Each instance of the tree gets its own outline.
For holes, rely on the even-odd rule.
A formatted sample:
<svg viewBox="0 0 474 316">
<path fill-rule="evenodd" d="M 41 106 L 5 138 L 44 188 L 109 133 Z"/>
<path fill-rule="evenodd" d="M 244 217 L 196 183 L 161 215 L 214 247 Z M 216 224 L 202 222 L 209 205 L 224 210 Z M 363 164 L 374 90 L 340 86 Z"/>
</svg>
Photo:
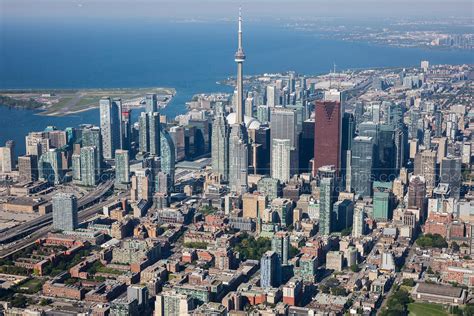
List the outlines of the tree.
<svg viewBox="0 0 474 316">
<path fill-rule="evenodd" d="M 292 258 L 299 254 L 299 249 L 291 245 L 290 244 L 289 252 L 289 256 Z"/>
<path fill-rule="evenodd" d="M 402 284 L 402 285 L 410 287 L 414 287 L 416 285 L 415 281 L 411 278 L 407 279 L 403 279 Z"/>
<path fill-rule="evenodd" d="M 39 305 L 44 306 L 50 305 L 52 302 L 52 300 L 50 299 L 44 298 L 40 300 Z"/>
<path fill-rule="evenodd" d="M 359 272 L 360 270 L 359 266 L 356 264 L 354 264 L 350 266 L 351 271 L 354 272 Z"/>
<path fill-rule="evenodd" d="M 18 308 L 25 308 L 27 303 L 27 298 L 22 294 L 17 294 L 19 295 L 15 295 L 11 301 L 12 306 Z"/>
<path fill-rule="evenodd" d="M 416 241 L 416 244 L 421 247 L 424 248 L 445 248 L 449 245 L 448 244 L 445 238 L 438 234 L 428 234 L 420 236 Z"/>
<path fill-rule="evenodd" d="M 331 287 L 331 291 L 330 289 L 332 295 L 339 296 L 347 296 L 347 292 L 344 288 L 340 287 L 333 287 L 332 289 Z"/>
<path fill-rule="evenodd" d="M 454 250 L 452 251 L 458 252 L 460 249 L 460 247 L 454 240 L 451 245 L 451 248 Z"/>
<path fill-rule="evenodd" d="M 239 236 L 240 242 L 235 245 L 234 250 L 239 253 L 242 259 L 245 260 L 251 259 L 254 260 L 258 260 L 262 257 L 265 252 L 271 249 L 271 240 L 267 238 L 260 237 L 257 239 L 245 233 Z"/>
<path fill-rule="evenodd" d="M 323 284 L 321 284 L 319 285 L 319 289 L 322 293 L 329 294 L 330 292 L 330 288 L 327 286 Z"/>
<path fill-rule="evenodd" d="M 387 301 L 387 305 L 380 315 L 384 316 L 407 315 L 407 310 L 408 304 L 412 302 L 410 295 L 407 291 L 398 287 L 388 299 Z"/>
</svg>

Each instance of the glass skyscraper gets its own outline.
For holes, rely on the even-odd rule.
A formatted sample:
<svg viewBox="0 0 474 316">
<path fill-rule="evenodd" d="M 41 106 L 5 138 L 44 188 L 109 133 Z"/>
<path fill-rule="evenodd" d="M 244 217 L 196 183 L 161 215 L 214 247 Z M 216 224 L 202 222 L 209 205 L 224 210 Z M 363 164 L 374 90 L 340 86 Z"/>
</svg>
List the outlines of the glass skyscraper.
<svg viewBox="0 0 474 316">
<path fill-rule="evenodd" d="M 77 228 L 78 224 L 77 207 L 77 201 L 76 197 L 72 194 L 64 193 L 59 193 L 54 195 L 52 200 L 53 208 L 53 228 L 58 230 L 67 231 L 72 231 Z"/>
</svg>

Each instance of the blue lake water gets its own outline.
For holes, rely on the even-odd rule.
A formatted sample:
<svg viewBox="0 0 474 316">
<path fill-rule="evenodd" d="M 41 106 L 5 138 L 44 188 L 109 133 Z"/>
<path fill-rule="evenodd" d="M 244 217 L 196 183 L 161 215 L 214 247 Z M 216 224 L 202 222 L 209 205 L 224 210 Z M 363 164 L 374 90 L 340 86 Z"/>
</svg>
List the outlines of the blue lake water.
<svg viewBox="0 0 474 316">
<path fill-rule="evenodd" d="M 232 91 L 227 87 L 217 85 L 216 81 L 232 76 L 236 72 L 233 57 L 236 47 L 236 26 L 227 22 L 205 23 L 163 23 L 152 21 L 131 21 L 112 23 L 109 19 L 102 22 L 94 20 L 77 23 L 73 21 L 59 24 L 55 22 L 4 22 L 0 31 L 0 88 L 99 88 L 122 87 L 147 87 L 162 86 L 177 88 L 177 94 L 172 103 L 162 112 L 172 117 L 186 110 L 184 105 L 195 93 L 225 91 Z M 417 66 L 421 60 L 426 59 L 433 63 L 473 63 L 471 52 L 399 48 L 321 39 L 313 36 L 277 25 L 259 22 L 244 24 L 244 46 L 247 56 L 244 72 L 248 74 L 294 70 L 300 73 L 311 74 L 328 72 L 336 62 L 339 69 L 369 67 L 402 66 Z M 0 145 L 10 138 L 17 142 L 17 154 L 24 154 L 24 137 L 30 131 L 43 129 L 50 124 L 61 128 L 86 123 L 98 124 L 99 118 L 97 109 L 64 117 L 45 117 L 37 115 L 32 111 L 0 107 Z"/>
</svg>

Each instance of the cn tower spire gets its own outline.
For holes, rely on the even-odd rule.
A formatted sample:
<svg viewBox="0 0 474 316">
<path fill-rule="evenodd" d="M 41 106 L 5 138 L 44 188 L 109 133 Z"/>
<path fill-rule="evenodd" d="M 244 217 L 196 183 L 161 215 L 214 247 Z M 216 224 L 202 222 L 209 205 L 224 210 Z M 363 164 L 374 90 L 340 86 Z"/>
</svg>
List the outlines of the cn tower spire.
<svg viewBox="0 0 474 316">
<path fill-rule="evenodd" d="M 243 50 L 242 31 L 242 19 L 241 10 L 239 7 L 238 31 L 238 47 L 237 51 L 235 55 L 235 61 L 237 64 L 237 93 L 236 116 L 237 116 L 236 123 L 238 124 L 242 124 L 244 120 L 243 105 L 243 63 L 246 57 Z"/>
</svg>

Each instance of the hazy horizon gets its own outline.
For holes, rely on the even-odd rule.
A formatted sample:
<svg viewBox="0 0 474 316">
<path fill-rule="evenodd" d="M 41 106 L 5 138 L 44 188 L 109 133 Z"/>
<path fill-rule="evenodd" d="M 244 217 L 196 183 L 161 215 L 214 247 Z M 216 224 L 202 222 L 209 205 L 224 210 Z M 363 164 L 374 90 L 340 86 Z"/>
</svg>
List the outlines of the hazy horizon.
<svg viewBox="0 0 474 316">
<path fill-rule="evenodd" d="M 236 16 L 238 7 L 242 5 L 246 19 L 258 20 L 281 19 L 305 19 L 313 17 L 341 17 L 353 19 L 394 18 L 451 18 L 455 17 L 473 20 L 474 14 L 474 1 L 466 0 L 420 0 L 415 2 L 407 0 L 394 1 L 386 0 L 363 0 L 359 1 L 339 0 L 251 0 L 207 0 L 201 1 L 191 0 L 57 0 L 0 0 L 1 19 L 5 21 L 44 19 L 67 21 L 77 19 L 111 19 L 158 18 L 162 20 L 172 20 L 181 19 L 198 20 L 202 19 L 223 20 L 232 19 Z"/>
</svg>

